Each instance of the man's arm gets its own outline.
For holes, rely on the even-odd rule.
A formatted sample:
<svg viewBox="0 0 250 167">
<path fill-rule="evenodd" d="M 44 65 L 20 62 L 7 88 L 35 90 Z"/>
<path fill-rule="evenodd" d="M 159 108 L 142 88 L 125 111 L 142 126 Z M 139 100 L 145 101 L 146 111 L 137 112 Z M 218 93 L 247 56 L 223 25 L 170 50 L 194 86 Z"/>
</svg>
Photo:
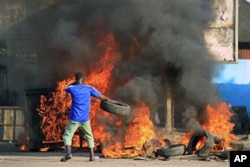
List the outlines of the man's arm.
<svg viewBox="0 0 250 167">
<path fill-rule="evenodd" d="M 99 97 L 99 99 L 104 100 L 109 100 L 109 98 L 101 94 Z"/>
</svg>

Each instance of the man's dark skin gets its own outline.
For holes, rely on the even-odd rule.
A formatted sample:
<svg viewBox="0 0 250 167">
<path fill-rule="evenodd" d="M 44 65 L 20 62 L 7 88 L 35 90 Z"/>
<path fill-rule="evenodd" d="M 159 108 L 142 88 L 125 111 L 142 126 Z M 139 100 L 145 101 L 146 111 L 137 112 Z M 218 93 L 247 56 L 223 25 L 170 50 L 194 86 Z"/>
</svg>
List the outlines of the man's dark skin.
<svg viewBox="0 0 250 167">
<path fill-rule="evenodd" d="M 66 150 L 67 153 L 65 157 L 60 160 L 63 162 L 67 161 L 67 160 L 72 158 L 71 151 L 71 145 L 67 145 L 65 146 Z M 79 78 L 76 77 L 76 79 L 74 83 L 71 85 L 79 84 L 83 84 L 85 79 L 85 78 L 86 77 L 82 76 Z M 93 161 L 95 160 L 94 155 L 94 148 L 90 148 L 90 154 L 89 161 Z M 101 94 L 100 93 L 99 99 L 102 100 L 109 100 L 109 98 Z"/>
</svg>

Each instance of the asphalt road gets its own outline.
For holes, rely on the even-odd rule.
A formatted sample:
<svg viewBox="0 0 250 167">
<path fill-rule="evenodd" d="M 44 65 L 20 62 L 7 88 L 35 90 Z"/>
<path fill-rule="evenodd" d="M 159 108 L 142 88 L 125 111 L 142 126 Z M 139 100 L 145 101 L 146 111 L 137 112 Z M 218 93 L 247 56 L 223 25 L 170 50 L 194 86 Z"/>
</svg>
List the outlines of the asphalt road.
<svg viewBox="0 0 250 167">
<path fill-rule="evenodd" d="M 20 166 L 25 167 L 83 167 L 81 166 L 88 167 L 96 166 L 107 167 L 126 167 L 130 166 L 137 167 L 150 167 L 154 166 L 175 167 L 229 167 L 229 162 L 220 160 L 204 160 L 196 159 L 196 157 L 182 156 L 171 157 L 169 160 L 164 160 L 156 159 L 152 160 L 140 158 L 132 158 L 110 159 L 102 157 L 102 155 L 98 153 L 95 155 L 99 157 L 96 161 L 90 162 L 88 160 L 88 152 L 79 152 L 73 153 L 73 158 L 66 162 L 60 162 L 60 160 L 65 154 L 61 152 L 0 152 L 0 167 L 16 167 Z"/>
</svg>

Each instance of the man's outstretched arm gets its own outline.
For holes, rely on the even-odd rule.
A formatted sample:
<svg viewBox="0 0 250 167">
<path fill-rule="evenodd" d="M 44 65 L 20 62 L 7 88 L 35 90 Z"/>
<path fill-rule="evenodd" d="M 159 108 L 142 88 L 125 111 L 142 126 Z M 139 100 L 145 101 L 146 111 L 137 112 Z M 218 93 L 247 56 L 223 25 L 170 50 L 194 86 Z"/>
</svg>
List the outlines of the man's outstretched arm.
<svg viewBox="0 0 250 167">
<path fill-rule="evenodd" d="M 110 99 L 102 94 L 101 94 L 99 98 L 99 99 L 104 100 L 110 100 Z"/>
</svg>

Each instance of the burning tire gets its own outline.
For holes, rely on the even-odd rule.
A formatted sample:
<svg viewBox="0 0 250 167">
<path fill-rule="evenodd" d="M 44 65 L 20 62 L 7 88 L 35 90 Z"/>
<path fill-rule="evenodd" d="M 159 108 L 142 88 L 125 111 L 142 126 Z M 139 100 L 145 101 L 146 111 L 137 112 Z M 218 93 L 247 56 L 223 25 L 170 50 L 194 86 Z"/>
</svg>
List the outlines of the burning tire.
<svg viewBox="0 0 250 167">
<path fill-rule="evenodd" d="M 156 155 L 158 155 L 165 158 L 169 158 L 170 156 L 174 156 L 183 155 L 185 153 L 186 149 L 186 145 L 184 144 L 174 144 L 172 145 L 158 149 L 156 153 L 158 154 Z"/>
<path fill-rule="evenodd" d="M 213 148 L 214 144 L 214 137 L 208 132 L 204 130 L 198 133 L 193 134 L 190 139 L 188 144 L 187 151 L 188 154 L 193 154 L 193 152 L 194 152 L 200 156 L 207 156 L 212 148 Z M 205 143 L 204 144 L 201 149 L 197 150 L 196 151 L 196 146 L 198 143 L 204 136 L 206 139 Z"/>
<path fill-rule="evenodd" d="M 118 101 L 114 100 L 102 100 L 100 104 L 100 108 L 104 110 L 105 111 L 110 112 L 108 113 L 124 116 L 128 116 L 130 113 L 131 108 L 130 107 L 128 104 Z"/>
</svg>

